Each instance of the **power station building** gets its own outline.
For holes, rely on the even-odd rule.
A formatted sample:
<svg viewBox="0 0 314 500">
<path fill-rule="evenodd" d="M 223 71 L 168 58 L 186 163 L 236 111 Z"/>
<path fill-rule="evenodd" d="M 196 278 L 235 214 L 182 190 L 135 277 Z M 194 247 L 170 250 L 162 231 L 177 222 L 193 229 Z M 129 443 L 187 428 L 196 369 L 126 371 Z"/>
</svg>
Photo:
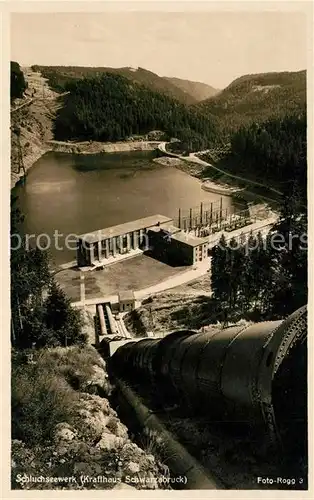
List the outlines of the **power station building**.
<svg viewBox="0 0 314 500">
<path fill-rule="evenodd" d="M 172 219 L 162 215 L 155 215 L 85 234 L 79 236 L 77 244 L 77 263 L 79 267 L 97 267 L 119 259 L 124 255 L 137 255 L 139 250 L 150 250 L 153 256 L 177 265 L 191 265 L 204 261 L 208 254 L 208 241 L 204 238 L 199 238 L 191 235 L 172 225 Z"/>
<path fill-rule="evenodd" d="M 159 214 L 133 221 L 88 233 L 79 236 L 77 244 L 77 262 L 79 267 L 100 265 L 102 263 L 106 263 L 110 257 L 115 257 L 119 255 L 129 253 L 133 250 L 137 250 L 140 248 L 148 249 L 148 240 L 146 236 L 149 228 L 156 225 L 161 225 L 168 222 L 171 222 L 171 218 Z"/>
<path fill-rule="evenodd" d="M 208 256 L 208 239 L 196 237 L 183 231 L 169 223 L 166 223 L 161 226 L 154 226 L 148 230 L 148 236 L 152 250 L 153 255 L 157 258 L 166 261 L 170 264 L 179 265 L 193 265 L 204 261 Z"/>
</svg>

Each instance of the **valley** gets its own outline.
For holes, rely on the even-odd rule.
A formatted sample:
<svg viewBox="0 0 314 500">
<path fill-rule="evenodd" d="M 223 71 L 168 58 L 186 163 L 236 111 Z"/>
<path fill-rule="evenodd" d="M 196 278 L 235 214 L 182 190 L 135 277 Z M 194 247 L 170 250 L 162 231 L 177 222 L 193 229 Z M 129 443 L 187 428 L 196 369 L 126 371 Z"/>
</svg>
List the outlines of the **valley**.
<svg viewBox="0 0 314 500">
<path fill-rule="evenodd" d="M 202 489 L 260 489 L 256 474 L 302 478 L 301 490 L 307 485 L 306 426 L 306 341 L 307 253 L 302 241 L 307 229 L 305 71 L 245 75 L 221 90 L 203 82 L 163 76 L 141 67 L 33 66 L 21 69 L 15 61 L 11 68 L 11 215 L 12 489 L 50 489 L 49 481 L 33 480 L 39 475 L 56 478 L 55 489 L 78 490 L 125 490 Z M 22 244 L 16 249 L 12 244 L 18 236 Z M 275 237 L 282 237 L 280 247 L 273 245 Z"/>
</svg>

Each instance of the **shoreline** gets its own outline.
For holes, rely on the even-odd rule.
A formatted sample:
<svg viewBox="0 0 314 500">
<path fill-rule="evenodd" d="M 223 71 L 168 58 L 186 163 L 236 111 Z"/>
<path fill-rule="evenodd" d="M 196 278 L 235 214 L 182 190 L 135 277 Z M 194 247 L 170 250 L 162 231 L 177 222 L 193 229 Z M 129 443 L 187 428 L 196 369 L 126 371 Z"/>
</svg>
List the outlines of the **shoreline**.
<svg viewBox="0 0 314 500">
<path fill-rule="evenodd" d="M 51 140 L 47 142 L 51 149 L 51 151 L 86 155 L 90 154 L 105 153 L 143 151 L 152 151 L 158 148 L 161 141 L 136 140 L 132 141 L 132 140 L 113 142 L 86 141 L 76 142 L 71 142 Z"/>
<path fill-rule="evenodd" d="M 11 170 L 11 191 L 18 185 L 25 180 L 28 172 L 37 161 L 46 153 L 50 151 L 49 148 L 42 146 L 43 147 L 37 146 L 36 149 L 32 153 L 23 157 L 24 171 L 23 170 L 19 172 L 15 172 Z"/>
<path fill-rule="evenodd" d="M 167 158 L 168 162 L 163 163 L 167 165 L 172 164 L 190 175 L 199 179 L 202 183 L 202 187 L 205 191 L 209 191 L 223 195 L 230 196 L 241 196 L 241 193 L 253 194 L 256 197 L 256 193 L 249 191 L 249 185 L 253 188 L 264 189 L 268 191 L 273 192 L 277 195 L 282 195 L 282 193 L 275 189 L 259 182 L 232 174 L 221 169 L 198 157 L 198 155 L 204 152 L 197 152 L 191 153 L 186 157 L 166 150 L 167 143 L 163 141 L 158 147 L 158 148 L 165 156 L 160 159 Z M 209 177 L 208 168 L 211 168 L 213 171 L 221 173 L 224 178 L 224 182 Z M 277 204 L 279 202 L 262 194 L 257 195 L 266 200 Z M 206 183 L 212 184 L 213 188 L 206 189 Z M 246 184 L 244 188 L 239 186 L 239 181 Z M 225 180 L 226 176 L 230 182 L 230 183 Z"/>
<path fill-rule="evenodd" d="M 171 166 L 176 168 L 199 180 L 202 184 L 203 180 L 201 174 L 204 169 L 201 165 L 189 163 L 180 158 L 165 156 L 161 156 L 163 157 L 158 157 L 153 160 L 156 163 L 165 166 Z"/>
<path fill-rule="evenodd" d="M 202 189 L 206 191 L 231 197 L 248 191 L 247 188 L 242 188 L 237 185 L 232 185 L 232 179 L 233 175 L 226 173 L 231 181 L 230 185 L 216 181 L 208 177 L 208 170 L 206 177 L 202 174 L 210 167 L 217 171 L 217 168 L 201 159 L 196 156 L 197 153 L 192 153 L 189 157 L 185 157 L 164 151 L 159 147 L 165 143 L 159 140 L 130 140 L 114 142 L 84 141 L 71 142 L 50 140 L 37 144 L 33 144 L 33 149 L 31 153 L 25 155 L 23 159 L 25 171 L 17 172 L 11 171 L 11 190 L 21 183 L 25 181 L 28 172 L 35 163 L 45 154 L 49 152 L 54 152 L 83 155 L 89 155 L 107 153 L 131 152 L 140 151 L 161 151 L 165 155 L 152 159 L 156 163 L 165 166 L 171 166 L 176 168 L 197 179 L 201 184 Z M 259 184 L 248 180 L 246 181 L 252 184 Z"/>
<path fill-rule="evenodd" d="M 157 150 L 160 143 L 160 141 L 121 141 L 115 143 L 109 142 L 86 141 L 82 142 L 66 142 L 50 140 L 38 146 L 33 144 L 34 149 L 31 154 L 24 155 L 23 160 L 25 171 L 15 172 L 11 170 L 11 191 L 20 183 L 24 181 L 28 172 L 37 161 L 45 154 L 49 152 L 56 152 L 72 154 L 91 155 L 93 154 L 123 152 L 144 151 L 152 151 Z"/>
<path fill-rule="evenodd" d="M 223 195 L 232 195 L 237 194 L 245 190 L 245 188 L 238 188 L 230 186 L 216 182 L 207 179 L 203 182 L 201 188 L 205 191 Z"/>
<path fill-rule="evenodd" d="M 162 157 L 156 158 L 153 160 L 154 162 L 164 166 L 171 166 L 176 168 L 197 179 L 200 183 L 201 187 L 204 191 L 211 192 L 215 194 L 220 194 L 224 196 L 233 196 L 243 191 L 245 189 L 237 187 L 220 183 L 204 177 L 202 177 L 202 173 L 207 168 L 198 163 L 190 162 L 178 157 L 168 157 L 164 156 Z"/>
</svg>

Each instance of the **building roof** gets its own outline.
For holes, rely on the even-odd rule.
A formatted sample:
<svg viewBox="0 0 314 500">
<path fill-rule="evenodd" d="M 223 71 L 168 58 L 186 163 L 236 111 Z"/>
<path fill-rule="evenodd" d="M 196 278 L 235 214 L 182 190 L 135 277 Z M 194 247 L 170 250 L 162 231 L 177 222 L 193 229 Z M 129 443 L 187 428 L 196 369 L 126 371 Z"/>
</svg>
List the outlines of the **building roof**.
<svg viewBox="0 0 314 500">
<path fill-rule="evenodd" d="M 202 238 L 186 233 L 182 229 L 178 228 L 170 223 L 166 223 L 161 226 L 154 226 L 150 228 L 150 231 L 154 231 L 154 232 L 163 234 L 165 231 L 169 238 L 173 239 L 186 244 L 194 247 L 203 244 L 208 243 L 208 238 Z"/>
<path fill-rule="evenodd" d="M 103 229 L 98 230 L 78 236 L 79 239 L 83 240 L 88 243 L 93 243 L 135 231 L 142 229 L 151 227 L 155 226 L 159 223 L 162 224 L 167 223 L 172 221 L 172 219 L 163 215 L 157 214 L 150 216 L 146 217 L 136 220 L 113 226 Z"/>
<path fill-rule="evenodd" d="M 162 227 L 158 226 L 154 226 L 149 229 L 155 232 L 159 232 L 162 228 L 163 231 L 166 231 L 171 235 L 175 234 L 183 230 L 177 227 L 170 223 L 166 223 L 162 224 Z"/>
<path fill-rule="evenodd" d="M 135 300 L 134 292 L 131 290 L 126 290 L 124 291 L 120 291 L 118 295 L 119 295 L 119 302 L 127 302 Z"/>
<path fill-rule="evenodd" d="M 209 241 L 205 238 L 200 238 L 189 234 L 182 231 L 179 232 L 172 235 L 171 234 L 171 238 L 178 241 L 194 247 L 207 243 Z"/>
</svg>

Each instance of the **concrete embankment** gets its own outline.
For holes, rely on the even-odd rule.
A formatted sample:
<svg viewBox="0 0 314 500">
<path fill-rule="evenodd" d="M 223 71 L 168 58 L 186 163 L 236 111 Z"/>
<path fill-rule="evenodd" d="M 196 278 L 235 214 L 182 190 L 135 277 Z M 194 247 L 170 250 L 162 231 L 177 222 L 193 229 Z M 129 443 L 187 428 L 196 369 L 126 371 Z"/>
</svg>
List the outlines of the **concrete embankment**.
<svg viewBox="0 0 314 500">
<path fill-rule="evenodd" d="M 19 170 L 17 166 L 13 167 L 11 173 L 11 190 L 22 179 L 31 167 L 41 156 L 50 151 L 65 153 L 86 155 L 90 154 L 124 152 L 141 151 L 152 151 L 157 149 L 159 142 L 157 141 L 129 141 L 113 143 L 89 142 L 82 142 L 78 143 L 64 142 L 51 140 L 46 142 L 42 142 L 40 135 L 32 134 L 33 136 L 30 141 L 26 141 L 22 148 L 24 169 Z"/>
<path fill-rule="evenodd" d="M 48 143 L 50 150 L 64 153 L 87 154 L 107 153 L 137 151 L 151 151 L 156 149 L 161 141 L 122 141 L 113 143 L 109 142 L 83 141 L 85 142 L 67 142 L 51 140 Z"/>
<path fill-rule="evenodd" d="M 22 149 L 24 169 L 19 169 L 17 160 L 15 161 L 16 165 L 12 163 L 11 180 L 11 190 L 20 181 L 35 162 L 44 154 L 51 151 L 65 153 L 86 155 L 91 154 L 140 151 L 152 151 L 157 149 L 159 142 L 155 141 L 129 141 L 113 143 L 89 142 L 84 142 L 76 143 L 56 141 L 52 140 L 46 142 L 42 142 L 40 134 L 34 133 L 29 141 L 23 139 Z M 17 144 L 14 149 L 18 150 Z"/>
</svg>

